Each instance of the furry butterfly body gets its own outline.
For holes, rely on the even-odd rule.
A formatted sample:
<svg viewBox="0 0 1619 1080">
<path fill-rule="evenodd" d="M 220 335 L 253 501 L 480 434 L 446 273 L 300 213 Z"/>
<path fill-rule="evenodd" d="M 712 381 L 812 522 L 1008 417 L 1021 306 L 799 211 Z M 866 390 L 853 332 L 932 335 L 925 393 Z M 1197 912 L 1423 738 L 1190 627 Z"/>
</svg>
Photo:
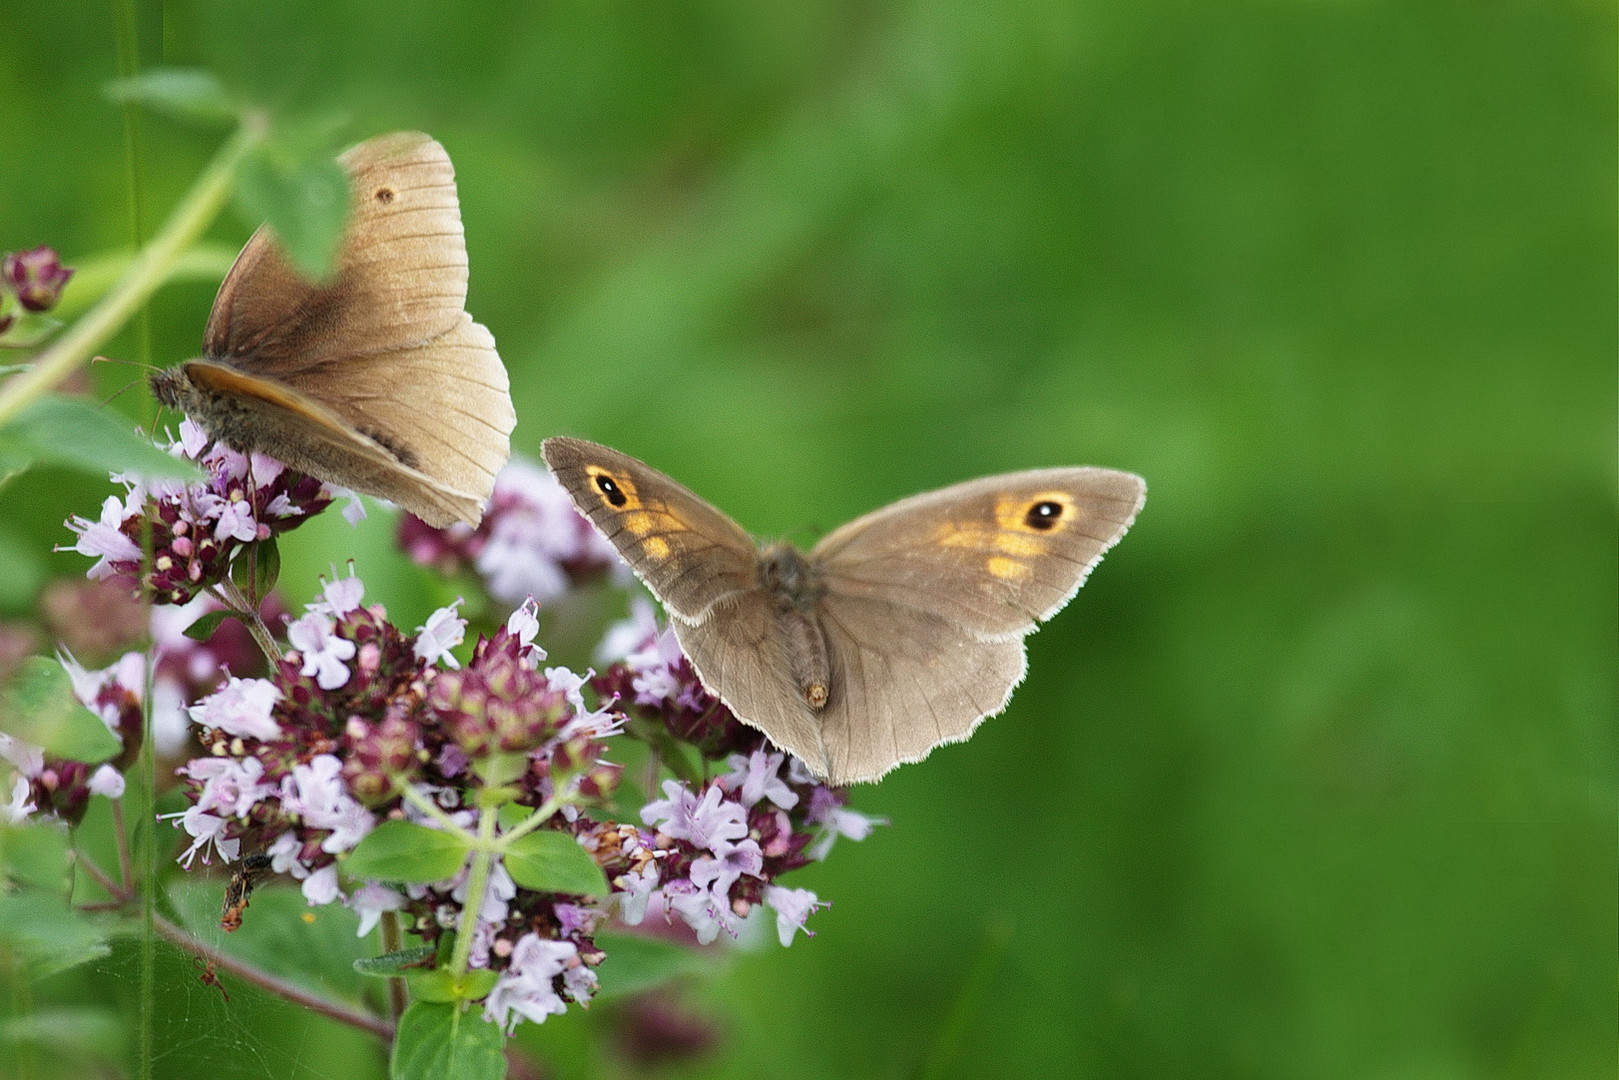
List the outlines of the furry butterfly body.
<svg viewBox="0 0 1619 1080">
<path fill-rule="evenodd" d="M 875 780 L 900 764 L 921 760 L 936 746 L 966 739 L 983 719 L 1002 711 L 1026 669 L 1025 636 L 1067 604 L 1105 551 L 1122 537 L 1145 501 L 1145 483 L 1134 474 L 1099 468 L 1041 469 L 982 478 L 899 501 L 836 529 L 805 554 L 785 543 L 761 547 L 731 519 L 675 481 L 625 454 L 582 440 L 552 437 L 542 446 L 545 460 L 578 507 L 615 546 L 666 607 L 677 638 L 705 686 L 742 719 L 800 758 L 820 778 L 837 785 Z"/>
<path fill-rule="evenodd" d="M 292 269 L 265 228 L 253 234 L 222 283 L 205 331 L 203 357 L 152 375 L 153 394 L 164 404 L 189 414 L 214 437 L 242 451 L 260 451 L 326 481 L 389 499 L 435 526 L 479 521 L 496 475 L 506 461 L 515 420 L 506 375 L 490 333 L 466 314 L 467 261 L 452 165 L 441 145 L 423 133 L 401 132 L 362 142 L 339 158 L 352 181 L 353 209 L 331 283 L 309 282 Z"/>
</svg>

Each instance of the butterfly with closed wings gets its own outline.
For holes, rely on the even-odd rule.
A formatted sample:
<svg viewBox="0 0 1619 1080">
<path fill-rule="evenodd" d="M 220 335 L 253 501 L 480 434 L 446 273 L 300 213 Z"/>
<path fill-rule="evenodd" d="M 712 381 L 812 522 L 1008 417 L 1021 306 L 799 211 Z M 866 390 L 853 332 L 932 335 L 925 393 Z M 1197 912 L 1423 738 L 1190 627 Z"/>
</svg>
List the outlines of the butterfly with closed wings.
<svg viewBox="0 0 1619 1080">
<path fill-rule="evenodd" d="M 466 313 L 467 258 L 452 165 L 442 146 L 424 133 L 400 132 L 364 141 L 338 158 L 352 181 L 352 211 L 330 283 L 309 282 L 291 267 L 268 228 L 262 227 L 250 238 L 220 287 L 205 331 L 203 357 L 151 376 L 153 393 L 163 404 L 189 414 L 213 437 L 241 451 L 259 451 L 323 480 L 391 500 L 437 528 L 459 520 L 476 525 L 509 452 L 509 437 L 516 420 L 503 367 L 491 334 Z"/>
<path fill-rule="evenodd" d="M 1066 605 L 1104 553 L 1124 535 L 1145 501 L 1145 482 L 1131 473 L 1091 467 L 1041 469 L 986 477 L 902 500 L 833 530 L 805 554 L 783 542 L 761 547 L 732 519 L 667 476 L 622 453 L 584 440 L 557 437 L 543 442 L 543 458 L 579 508 L 607 538 L 668 610 L 677 639 L 704 685 L 740 719 L 801 759 L 816 777 L 835 785 L 874 781 L 901 764 L 919 761 L 936 746 L 967 739 L 982 720 L 1002 710 L 1027 669 L 1024 637 Z"/>
</svg>

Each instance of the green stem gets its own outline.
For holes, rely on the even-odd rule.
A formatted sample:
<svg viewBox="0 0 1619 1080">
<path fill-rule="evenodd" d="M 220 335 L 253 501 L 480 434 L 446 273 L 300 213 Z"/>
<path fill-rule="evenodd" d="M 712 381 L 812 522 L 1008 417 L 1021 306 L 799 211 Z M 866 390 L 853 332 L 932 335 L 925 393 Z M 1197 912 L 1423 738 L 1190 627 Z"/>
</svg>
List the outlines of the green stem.
<svg viewBox="0 0 1619 1080">
<path fill-rule="evenodd" d="M 213 590 L 216 597 L 237 616 L 239 622 L 245 626 L 273 668 L 284 657 L 254 604 L 241 591 L 233 582 L 226 577 Z"/>
<path fill-rule="evenodd" d="M 232 193 L 236 169 L 243 157 L 263 139 L 266 125 L 260 117 L 248 116 L 228 140 L 148 245 L 143 248 L 112 290 L 40 354 L 33 367 L 0 386 L 0 427 L 4 425 L 83 363 L 135 313 L 165 280 L 183 255 L 219 213 Z"/>
<path fill-rule="evenodd" d="M 452 957 L 451 972 L 458 979 L 467 972 L 473 938 L 491 870 L 497 814 L 494 809 L 485 807 L 480 812 L 478 846 L 475 850 Z"/>
<path fill-rule="evenodd" d="M 470 843 L 476 844 L 478 839 L 459 825 L 446 813 L 428 798 L 407 784 L 398 786 L 399 793 L 402 797 L 455 835 Z"/>
<path fill-rule="evenodd" d="M 389 954 L 399 951 L 403 944 L 399 915 L 393 911 L 386 911 L 381 914 L 380 923 L 382 946 L 384 954 Z M 405 980 L 401 977 L 395 976 L 387 979 L 391 1014 L 396 1024 L 408 1005 L 408 998 Z"/>
<path fill-rule="evenodd" d="M 546 801 L 531 816 L 515 827 L 502 835 L 500 842 L 502 849 L 507 845 L 537 828 L 555 814 L 566 801 L 563 797 L 554 795 Z"/>
</svg>

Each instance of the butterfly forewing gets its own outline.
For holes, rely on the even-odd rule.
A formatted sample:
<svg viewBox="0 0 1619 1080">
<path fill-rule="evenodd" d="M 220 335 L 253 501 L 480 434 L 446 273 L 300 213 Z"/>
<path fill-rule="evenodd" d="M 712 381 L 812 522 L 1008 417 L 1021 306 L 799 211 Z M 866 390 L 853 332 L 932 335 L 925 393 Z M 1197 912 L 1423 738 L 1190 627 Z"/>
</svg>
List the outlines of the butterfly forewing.
<svg viewBox="0 0 1619 1080">
<path fill-rule="evenodd" d="M 232 445 L 276 447 L 273 456 L 291 467 L 339 485 L 389 499 L 437 528 L 458 521 L 477 522 L 487 495 L 455 490 L 400 462 L 395 454 L 348 424 L 325 407 L 267 380 L 250 377 L 231 367 L 207 361 L 195 361 L 185 365 L 185 372 L 194 385 L 230 401 L 229 427 L 220 437 Z"/>
<path fill-rule="evenodd" d="M 909 498 L 852 521 L 825 537 L 810 554 L 831 593 L 886 601 L 898 607 L 924 611 L 954 623 L 985 639 L 1025 634 L 1065 605 L 1104 552 L 1123 535 L 1143 502 L 1146 487 L 1134 474 L 1099 468 L 1058 468 L 987 477 Z"/>
<path fill-rule="evenodd" d="M 262 227 L 247 243 L 221 286 L 204 335 L 204 356 L 238 364 L 248 370 L 281 376 L 336 360 L 420 344 L 453 329 L 463 313 L 468 278 L 467 259 L 452 164 L 442 146 L 424 133 L 401 132 L 365 141 L 339 158 L 352 179 L 352 209 L 331 282 L 308 282 L 290 266 L 269 230 Z"/>
<path fill-rule="evenodd" d="M 541 455 L 580 511 L 587 516 L 676 618 L 687 623 L 702 622 L 715 602 L 728 595 L 755 588 L 756 544 L 735 522 L 669 477 L 627 455 L 584 440 L 556 437 L 545 440 Z"/>
</svg>

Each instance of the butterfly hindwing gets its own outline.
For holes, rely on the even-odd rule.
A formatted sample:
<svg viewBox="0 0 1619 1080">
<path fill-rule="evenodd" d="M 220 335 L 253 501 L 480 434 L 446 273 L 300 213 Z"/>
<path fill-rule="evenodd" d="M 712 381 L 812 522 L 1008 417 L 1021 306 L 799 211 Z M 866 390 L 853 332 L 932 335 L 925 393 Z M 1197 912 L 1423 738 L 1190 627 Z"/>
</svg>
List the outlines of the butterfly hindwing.
<svg viewBox="0 0 1619 1080">
<path fill-rule="evenodd" d="M 921 760 L 936 746 L 966 740 L 982 720 L 1001 711 L 1027 668 L 1022 638 L 985 642 L 950 620 L 910 606 L 897 606 L 882 599 L 827 594 L 818 609 L 832 664 L 833 680 L 828 702 L 818 718 L 827 756 L 827 780 L 835 785 L 874 781 L 898 765 Z"/>
</svg>

